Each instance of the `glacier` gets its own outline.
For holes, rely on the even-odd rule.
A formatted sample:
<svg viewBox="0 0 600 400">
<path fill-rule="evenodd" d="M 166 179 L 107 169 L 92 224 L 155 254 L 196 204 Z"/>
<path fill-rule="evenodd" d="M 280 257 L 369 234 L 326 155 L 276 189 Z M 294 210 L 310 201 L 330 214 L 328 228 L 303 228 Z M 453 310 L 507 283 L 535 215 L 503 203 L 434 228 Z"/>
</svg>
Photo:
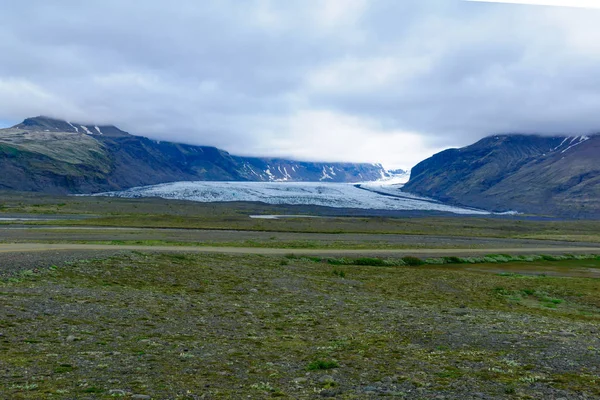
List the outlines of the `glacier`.
<svg viewBox="0 0 600 400">
<path fill-rule="evenodd" d="M 491 213 L 487 211 L 448 205 L 428 198 L 416 196 L 401 191 L 401 185 L 391 185 L 384 182 L 368 182 L 361 184 L 312 182 L 232 182 L 191 181 L 187 182 L 177 182 L 133 188 L 127 190 L 94 194 L 94 196 L 105 196 L 131 198 L 153 197 L 204 202 L 261 202 L 271 204 L 304 205 L 314 205 L 338 208 L 348 208 L 382 210 L 417 211 L 435 211 L 459 214 L 486 215 Z"/>
</svg>

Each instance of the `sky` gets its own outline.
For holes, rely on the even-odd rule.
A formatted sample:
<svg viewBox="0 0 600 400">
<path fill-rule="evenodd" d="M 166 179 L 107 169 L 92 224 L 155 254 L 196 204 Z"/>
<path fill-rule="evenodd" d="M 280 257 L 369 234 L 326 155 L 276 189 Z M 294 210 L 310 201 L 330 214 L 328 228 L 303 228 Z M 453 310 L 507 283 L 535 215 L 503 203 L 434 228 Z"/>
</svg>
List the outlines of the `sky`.
<svg viewBox="0 0 600 400">
<path fill-rule="evenodd" d="M 0 0 L 0 124 L 7 125 L 31 116 L 45 115 L 77 122 L 115 125 L 132 133 L 156 139 L 217 146 L 238 155 L 281 156 L 303 160 L 379 162 L 390 168 L 409 167 L 445 148 L 467 145 L 485 136 L 502 133 L 582 134 L 600 131 L 600 10 L 456 0 L 128 0 L 30 0 L 26 1 Z"/>
</svg>

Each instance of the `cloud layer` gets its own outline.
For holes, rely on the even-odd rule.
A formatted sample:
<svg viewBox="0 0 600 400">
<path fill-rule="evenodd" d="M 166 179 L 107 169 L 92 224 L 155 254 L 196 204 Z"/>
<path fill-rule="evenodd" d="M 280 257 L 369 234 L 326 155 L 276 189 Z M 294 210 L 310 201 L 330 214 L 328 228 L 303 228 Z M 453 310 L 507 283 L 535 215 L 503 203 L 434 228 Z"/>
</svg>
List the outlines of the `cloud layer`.
<svg viewBox="0 0 600 400">
<path fill-rule="evenodd" d="M 600 11 L 440 0 L 326 0 L 170 1 L 72 0 L 19 2 L 0 0 L 0 55 L 0 120 L 18 120 L 38 113 L 83 122 L 112 123 L 137 134 L 165 140 L 214 145 L 238 154 L 288 156 L 305 159 L 381 162 L 391 166 L 410 166 L 443 147 L 468 144 L 486 135 L 505 132 L 520 132 L 550 134 L 600 132 L 600 24 Z"/>
</svg>

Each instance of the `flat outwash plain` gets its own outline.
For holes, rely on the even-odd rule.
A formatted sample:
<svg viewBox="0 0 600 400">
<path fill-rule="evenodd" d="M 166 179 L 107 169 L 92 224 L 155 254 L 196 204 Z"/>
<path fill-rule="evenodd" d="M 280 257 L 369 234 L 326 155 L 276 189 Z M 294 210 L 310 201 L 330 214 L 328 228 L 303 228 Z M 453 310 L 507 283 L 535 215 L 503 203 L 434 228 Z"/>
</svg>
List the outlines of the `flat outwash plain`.
<svg viewBox="0 0 600 400">
<path fill-rule="evenodd" d="M 0 194 L 0 399 L 265 399 L 269 398 L 310 399 L 326 398 L 349 399 L 599 399 L 600 390 L 600 222 L 559 220 L 513 216 L 453 216 L 438 212 L 361 210 L 304 205 L 290 206 L 255 203 L 198 203 L 175 200 Z M 289 215 L 280 219 L 253 219 L 250 215 Z"/>
</svg>

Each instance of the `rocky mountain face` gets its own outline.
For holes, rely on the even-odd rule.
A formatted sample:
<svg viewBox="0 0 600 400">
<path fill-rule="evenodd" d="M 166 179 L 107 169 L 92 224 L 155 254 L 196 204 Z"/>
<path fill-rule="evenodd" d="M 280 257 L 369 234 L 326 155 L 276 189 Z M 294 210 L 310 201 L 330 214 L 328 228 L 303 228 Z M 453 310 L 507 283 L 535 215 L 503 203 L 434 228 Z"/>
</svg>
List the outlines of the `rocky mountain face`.
<svg viewBox="0 0 600 400">
<path fill-rule="evenodd" d="M 215 147 L 190 145 L 152 140 L 144 137 L 132 135 L 113 126 L 84 125 L 45 117 L 28 118 L 12 128 L 0 129 L 0 189 L 47 192 L 52 193 L 90 193 L 177 181 L 193 180 L 232 181 L 303 181 L 352 182 L 376 180 L 388 175 L 380 164 L 302 162 L 275 158 L 243 157 L 235 156 Z"/>
<path fill-rule="evenodd" d="M 515 210 L 520 212 L 571 217 L 600 217 L 600 135 L 569 137 L 546 137 L 530 135 L 498 135 L 485 138 L 468 147 L 443 151 L 415 166 L 412 170 L 410 180 L 403 189 L 409 192 L 435 198 L 446 202 L 497 211 Z"/>
</svg>

